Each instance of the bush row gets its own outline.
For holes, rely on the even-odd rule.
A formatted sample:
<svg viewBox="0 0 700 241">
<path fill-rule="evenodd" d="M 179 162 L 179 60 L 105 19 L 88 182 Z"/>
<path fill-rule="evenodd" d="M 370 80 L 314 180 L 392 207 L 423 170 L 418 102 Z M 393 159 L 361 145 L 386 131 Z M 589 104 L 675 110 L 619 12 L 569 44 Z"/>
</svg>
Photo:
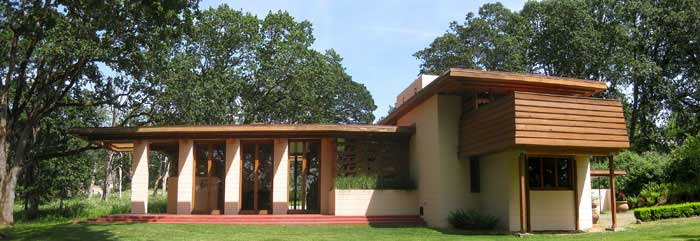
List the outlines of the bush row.
<svg viewBox="0 0 700 241">
<path fill-rule="evenodd" d="M 406 178 L 385 178 L 381 176 L 365 176 L 362 175 L 358 176 L 337 176 L 335 179 L 335 188 L 340 190 L 345 189 L 385 189 L 408 190 L 415 190 L 416 186 L 414 182 L 410 179 Z"/>
<path fill-rule="evenodd" d="M 640 220 L 645 221 L 664 219 L 682 217 L 688 217 L 693 216 L 700 215 L 700 202 L 695 202 L 691 203 L 668 205 L 654 207 L 638 208 L 634 210 L 634 214 L 636 218 Z"/>
</svg>

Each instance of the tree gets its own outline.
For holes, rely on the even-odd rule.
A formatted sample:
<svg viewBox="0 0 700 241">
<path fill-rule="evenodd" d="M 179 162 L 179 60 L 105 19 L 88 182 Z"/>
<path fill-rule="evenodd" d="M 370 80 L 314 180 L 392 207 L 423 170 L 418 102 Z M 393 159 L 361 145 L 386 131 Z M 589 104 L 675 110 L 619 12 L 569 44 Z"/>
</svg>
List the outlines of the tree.
<svg viewBox="0 0 700 241">
<path fill-rule="evenodd" d="M 456 66 L 496 71 L 524 72 L 528 70 L 526 59 L 527 27 L 522 16 L 507 9 L 500 3 L 484 4 L 479 10 L 478 16 L 468 12 L 463 26 L 456 22 L 451 22 L 449 31 L 437 39 L 426 49 L 417 52 L 413 55 L 422 60 L 421 69 L 422 73 L 440 74 L 450 68 Z"/>
<path fill-rule="evenodd" d="M 67 107 L 96 106 L 113 102 L 116 98 L 114 86 L 125 86 L 121 83 L 109 84 L 99 67 L 99 63 L 136 79 L 142 78 L 152 53 L 168 44 L 167 40 L 177 35 L 176 26 L 189 16 L 196 2 L 184 1 L 149 2 L 111 1 L 64 2 L 60 1 L 3 1 L 0 5 L 0 38 L 4 44 L 0 46 L 0 74 L 3 78 L 0 84 L 0 207 L 0 224 L 10 225 L 14 222 L 12 213 L 18 176 L 29 164 L 29 157 L 41 126 L 46 117 Z M 72 153 L 80 149 L 62 150 L 62 153 Z"/>
<path fill-rule="evenodd" d="M 366 87 L 353 81 L 341 64 L 342 58 L 332 50 L 321 53 L 310 48 L 314 40 L 310 23 L 306 21 L 296 22 L 287 12 L 271 12 L 264 19 L 232 9 L 225 5 L 202 11 L 188 35 L 159 59 L 160 66 L 153 76 L 153 83 L 159 91 L 153 101 L 154 115 L 153 122 L 159 124 L 302 123 L 371 123 L 374 118 L 372 112 L 376 107 Z"/>
<path fill-rule="evenodd" d="M 636 0 L 614 1 L 570 0 L 558 1 L 528 1 L 520 12 L 511 12 L 499 4 L 485 4 L 480 8 L 478 16 L 469 13 L 464 24 L 452 23 L 448 32 L 443 36 L 436 38 L 431 45 L 414 55 L 422 61 L 421 73 L 440 73 L 455 65 L 486 70 L 501 70 L 580 78 L 607 82 L 610 88 L 600 96 L 614 98 L 622 98 L 628 124 L 628 132 L 633 149 L 640 152 L 652 150 L 668 151 L 674 146 L 682 144 L 686 133 L 698 133 L 700 126 L 697 116 L 700 111 L 700 68 L 699 53 L 700 33 L 694 29 L 700 26 L 700 2 L 676 0 L 668 1 Z"/>
</svg>

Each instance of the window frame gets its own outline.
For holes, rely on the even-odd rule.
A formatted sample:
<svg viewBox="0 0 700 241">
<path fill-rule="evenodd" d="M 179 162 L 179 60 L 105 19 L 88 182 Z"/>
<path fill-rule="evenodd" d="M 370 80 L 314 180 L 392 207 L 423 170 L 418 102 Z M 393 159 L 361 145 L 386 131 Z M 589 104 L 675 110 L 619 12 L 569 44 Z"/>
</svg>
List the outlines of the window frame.
<svg viewBox="0 0 700 241">
<path fill-rule="evenodd" d="M 574 190 L 577 182 L 575 181 L 576 176 L 574 172 L 576 171 L 576 156 L 566 156 L 544 155 L 527 155 L 526 158 L 526 168 L 527 187 L 531 190 L 538 191 L 570 191 Z M 555 187 L 545 187 L 544 182 L 544 158 L 555 159 L 554 169 L 555 173 L 554 172 Z M 531 159 L 539 159 L 539 186 L 535 187 L 530 185 L 531 179 L 530 173 L 527 169 L 529 169 L 529 164 Z M 569 164 L 567 168 L 568 172 L 569 182 L 570 183 L 568 187 L 559 186 L 560 177 L 559 173 L 560 161 L 563 159 L 569 160 Z"/>
</svg>

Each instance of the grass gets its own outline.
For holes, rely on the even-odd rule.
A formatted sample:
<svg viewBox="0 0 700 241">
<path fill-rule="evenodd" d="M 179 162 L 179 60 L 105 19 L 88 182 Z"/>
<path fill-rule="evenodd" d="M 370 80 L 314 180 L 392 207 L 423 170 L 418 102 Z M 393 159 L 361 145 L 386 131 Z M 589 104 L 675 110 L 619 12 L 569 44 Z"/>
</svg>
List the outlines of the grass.
<svg viewBox="0 0 700 241">
<path fill-rule="evenodd" d="M 146 224 L 58 224 L 51 225 L 33 224 L 22 224 L 8 230 L 3 230 L 11 239 L 18 240 L 695 240 L 700 239 L 700 218 L 687 218 L 660 221 L 628 226 L 625 231 L 615 232 L 572 234 L 536 234 L 522 238 L 511 235 L 474 235 L 422 227 L 385 227 L 355 226 L 250 226 L 226 225 Z"/>
<path fill-rule="evenodd" d="M 130 195 L 129 191 L 122 193 L 121 199 L 117 193 L 111 194 L 106 201 L 102 201 L 99 196 L 95 196 L 91 197 L 83 196 L 65 200 L 63 209 L 60 208 L 60 202 L 56 200 L 40 206 L 39 209 L 40 218 L 36 220 L 28 220 L 23 203 L 19 202 L 15 204 L 14 211 L 15 222 L 18 224 L 31 223 L 45 223 L 45 224 L 70 222 L 76 220 L 83 220 L 88 218 L 104 216 L 109 214 L 130 213 Z M 149 195 L 148 209 L 150 213 L 165 213 L 167 209 L 167 201 L 165 196 L 159 194 L 155 197 Z"/>
<path fill-rule="evenodd" d="M 451 230 L 442 230 L 423 227 L 376 227 L 361 225 L 292 226 L 278 225 L 264 225 L 258 226 L 228 225 L 174 224 L 126 224 L 122 223 L 70 224 L 75 220 L 83 220 L 108 214 L 129 212 L 129 193 L 124 193 L 122 198 L 114 195 L 104 202 L 96 198 L 84 197 L 66 201 L 64 210 L 60 210 L 56 201 L 40 207 L 43 217 L 38 220 L 25 220 L 20 204 L 16 210 L 17 224 L 13 227 L 0 229 L 1 234 L 13 240 L 524 240 L 700 240 L 700 217 L 659 221 L 627 226 L 624 231 L 612 233 L 554 234 L 536 234 L 522 238 L 511 235 L 486 235 L 472 234 Z M 149 211 L 165 211 L 165 197 L 149 200 Z"/>
</svg>

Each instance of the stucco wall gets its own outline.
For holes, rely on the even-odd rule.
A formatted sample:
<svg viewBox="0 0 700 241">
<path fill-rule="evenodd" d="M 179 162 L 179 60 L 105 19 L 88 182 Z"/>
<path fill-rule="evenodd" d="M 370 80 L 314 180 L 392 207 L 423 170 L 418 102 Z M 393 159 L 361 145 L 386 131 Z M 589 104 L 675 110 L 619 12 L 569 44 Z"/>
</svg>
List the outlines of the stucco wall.
<svg viewBox="0 0 700 241">
<path fill-rule="evenodd" d="M 225 161 L 226 165 L 225 169 L 224 188 L 224 214 L 229 215 L 233 215 L 238 214 L 240 206 L 240 192 L 241 170 L 241 148 L 239 139 L 227 139 L 226 142 Z"/>
<path fill-rule="evenodd" d="M 471 194 L 469 188 L 469 163 L 465 160 L 459 160 L 457 155 L 459 126 L 458 124 L 461 113 L 461 96 L 436 95 L 430 98 L 419 105 L 398 120 L 397 124 L 404 126 L 416 126 L 416 131 L 410 141 L 410 172 L 417 184 L 418 204 L 424 208 L 423 218 L 429 226 L 438 227 L 448 227 L 447 217 L 449 212 L 459 209 L 474 209 L 479 208 L 479 194 Z"/>
<path fill-rule="evenodd" d="M 439 159 L 438 147 L 437 114 L 438 96 L 433 96 L 416 107 L 398 120 L 397 124 L 403 126 L 415 126 L 415 134 L 410 138 L 409 148 L 410 172 L 417 185 L 417 196 L 418 206 L 424 208 L 423 218 L 429 226 L 434 226 L 440 220 L 446 218 L 438 216 L 439 204 L 439 200 L 441 193 L 439 188 L 440 182 L 439 178 L 440 172 L 438 163 Z M 336 208 L 339 206 L 336 199 Z"/>
<path fill-rule="evenodd" d="M 533 191 L 530 192 L 531 204 L 531 226 L 534 231 L 549 230 L 573 230 L 575 225 L 574 220 L 574 212 L 573 191 L 568 190 L 566 191 Z"/>
<path fill-rule="evenodd" d="M 592 203 L 591 186 L 590 167 L 589 156 L 576 156 L 577 178 L 577 188 L 579 195 L 579 203 L 578 201 L 579 209 L 579 230 L 585 230 L 589 229 L 593 227 L 592 218 Z"/>
<path fill-rule="evenodd" d="M 379 215 L 418 215 L 417 195 L 415 191 L 391 190 L 334 190 L 335 202 L 335 215 L 342 216 L 358 216 L 366 215 L 370 216 Z"/>
<path fill-rule="evenodd" d="M 480 158 L 481 174 L 481 180 L 482 184 L 481 193 L 480 211 L 490 214 L 498 218 L 499 222 L 498 229 L 503 230 L 517 231 L 520 230 L 519 194 L 518 167 L 518 152 L 514 150 L 507 150 L 501 152 L 485 155 Z"/>
<path fill-rule="evenodd" d="M 274 140 L 274 172 L 272 189 L 273 195 L 272 199 L 273 203 L 273 214 L 278 215 L 287 214 L 288 206 L 288 179 L 289 181 L 288 172 L 289 167 L 288 158 L 288 139 L 284 138 L 278 138 Z"/>
</svg>

